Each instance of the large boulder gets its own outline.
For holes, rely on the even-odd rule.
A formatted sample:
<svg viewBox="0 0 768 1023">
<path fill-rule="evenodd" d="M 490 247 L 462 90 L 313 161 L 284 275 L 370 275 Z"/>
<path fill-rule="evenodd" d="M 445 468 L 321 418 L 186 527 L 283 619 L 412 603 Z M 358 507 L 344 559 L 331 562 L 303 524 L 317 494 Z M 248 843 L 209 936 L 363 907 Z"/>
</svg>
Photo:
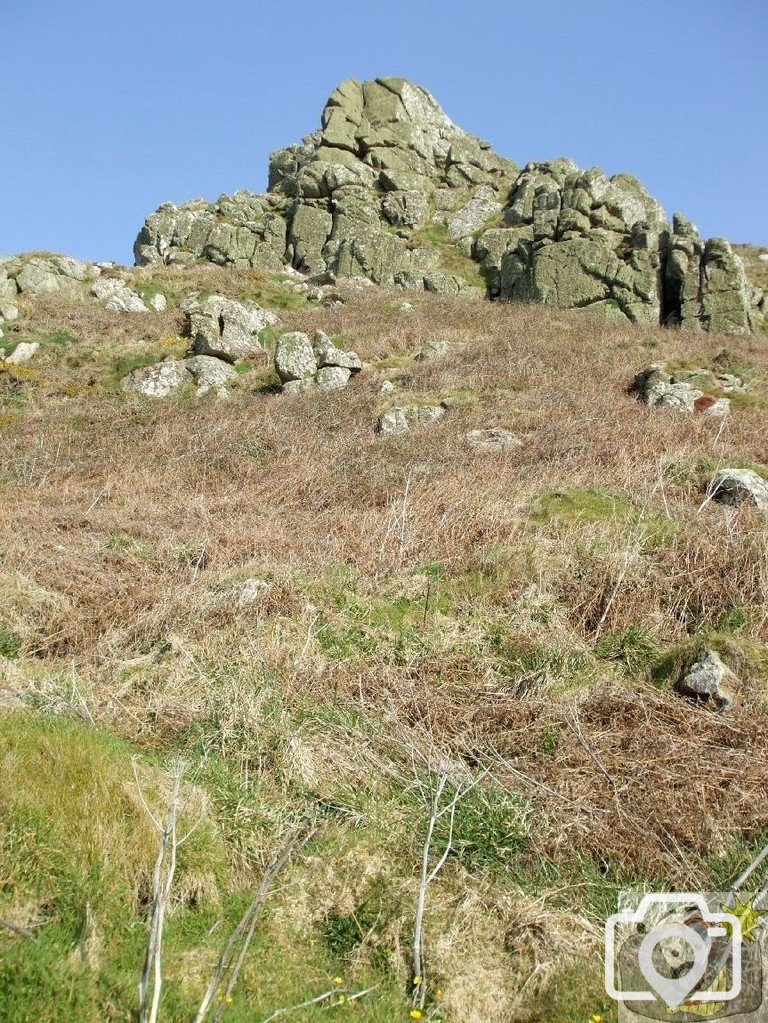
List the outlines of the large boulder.
<svg viewBox="0 0 768 1023">
<path fill-rule="evenodd" d="M 73 259 L 61 254 L 47 253 L 42 255 L 32 254 L 23 254 L 6 262 L 2 269 L 6 278 L 13 280 L 18 291 L 32 295 L 36 295 L 72 289 L 79 284 L 99 275 L 99 270 L 92 264 Z"/>
<path fill-rule="evenodd" d="M 262 309 L 255 301 L 237 302 L 218 295 L 213 295 L 201 302 L 195 301 L 186 303 L 184 308 L 188 315 L 192 352 L 196 355 L 210 356 L 233 363 L 252 355 L 261 350 L 260 332 L 278 322 L 275 313 Z"/>
<path fill-rule="evenodd" d="M 314 349 L 309 337 L 304 332 L 289 332 L 278 338 L 275 351 L 275 367 L 282 383 L 310 378 L 317 372 L 318 366 Z"/>
<path fill-rule="evenodd" d="M 121 384 L 123 390 L 154 398 L 165 398 L 179 391 L 187 384 L 191 384 L 193 379 L 192 374 L 183 361 L 175 358 L 168 358 L 156 364 L 135 369 L 122 379 Z"/>
<path fill-rule="evenodd" d="M 303 332 L 290 332 L 278 338 L 275 350 L 275 367 L 286 393 L 298 393 L 316 388 L 325 391 L 340 390 L 347 386 L 352 375 L 362 370 L 362 362 L 355 352 L 342 350 L 335 345 L 330 337 L 321 331 L 317 331 L 313 341 Z"/>
</svg>

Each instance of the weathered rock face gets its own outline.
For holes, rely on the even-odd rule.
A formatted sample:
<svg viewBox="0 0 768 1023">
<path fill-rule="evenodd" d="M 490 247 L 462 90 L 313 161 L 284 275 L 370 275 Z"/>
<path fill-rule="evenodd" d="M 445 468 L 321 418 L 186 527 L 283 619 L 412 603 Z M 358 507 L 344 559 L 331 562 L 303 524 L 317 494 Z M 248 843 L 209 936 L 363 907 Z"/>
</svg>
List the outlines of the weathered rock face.
<svg viewBox="0 0 768 1023">
<path fill-rule="evenodd" d="M 257 267 L 276 271 L 287 263 L 304 273 L 367 278 L 379 284 L 425 287 L 425 275 L 432 289 L 457 292 L 467 284 L 457 274 L 441 274 L 439 252 L 419 242 L 417 231 L 435 221 L 448 238 L 469 235 L 503 208 L 504 197 L 518 170 L 514 164 L 495 155 L 487 144 L 457 128 L 426 91 L 402 79 L 384 78 L 369 82 L 345 81 L 333 92 L 323 112 L 320 130 L 270 157 L 269 192 L 261 196 L 242 191 L 210 203 L 197 199 L 178 207 L 167 203 L 147 219 L 134 248 L 137 263 L 187 263 L 201 258 L 237 268 Z"/>
<path fill-rule="evenodd" d="M 27 253 L 14 257 L 0 259 L 0 304 L 11 301 L 19 292 L 34 295 L 71 289 L 83 282 L 99 276 L 101 270 L 93 264 L 79 261 L 65 255 L 56 253 Z"/>
<path fill-rule="evenodd" d="M 587 307 L 619 320 L 740 333 L 753 328 L 766 300 L 747 283 L 741 261 L 724 239 L 702 240 L 686 219 L 677 215 L 669 226 L 661 208 L 636 179 L 624 173 L 608 178 L 598 169 L 581 170 L 568 159 L 527 165 L 522 172 L 483 142 L 454 125 L 428 92 L 400 78 L 382 78 L 364 83 L 347 79 L 333 92 L 324 109 L 319 130 L 270 157 L 268 194 L 258 195 L 242 191 L 210 203 L 197 199 L 180 206 L 166 204 L 148 218 L 134 246 L 137 263 L 188 263 L 201 258 L 240 269 L 254 267 L 276 270 L 288 265 L 305 274 L 368 278 L 376 283 L 457 294 L 474 282 L 484 281 L 490 297 L 570 308 Z M 444 261 L 445 252 L 453 252 L 449 267 Z"/>
</svg>

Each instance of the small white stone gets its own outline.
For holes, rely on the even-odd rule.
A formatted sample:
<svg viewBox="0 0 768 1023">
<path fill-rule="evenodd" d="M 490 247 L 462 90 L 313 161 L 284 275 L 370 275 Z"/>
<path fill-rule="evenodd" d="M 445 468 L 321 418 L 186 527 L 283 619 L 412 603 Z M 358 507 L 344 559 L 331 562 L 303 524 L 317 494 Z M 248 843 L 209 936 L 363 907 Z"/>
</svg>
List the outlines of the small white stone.
<svg viewBox="0 0 768 1023">
<path fill-rule="evenodd" d="M 25 364 L 31 360 L 38 350 L 40 346 L 38 342 L 21 342 L 16 347 L 14 351 L 7 357 L 5 361 L 14 365 L 21 365 Z"/>
</svg>

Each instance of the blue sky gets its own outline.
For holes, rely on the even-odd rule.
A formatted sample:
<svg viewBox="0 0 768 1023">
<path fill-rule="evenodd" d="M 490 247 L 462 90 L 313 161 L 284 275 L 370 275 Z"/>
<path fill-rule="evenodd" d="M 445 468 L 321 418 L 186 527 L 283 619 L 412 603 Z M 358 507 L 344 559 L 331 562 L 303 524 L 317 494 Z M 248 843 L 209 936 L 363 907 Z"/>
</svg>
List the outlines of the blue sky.
<svg viewBox="0 0 768 1023">
<path fill-rule="evenodd" d="M 0 253 L 37 249 L 64 251 L 82 258 L 132 260 L 131 246 L 145 216 L 163 202 L 266 187 L 267 154 L 316 128 L 328 92 L 344 77 L 404 76 L 428 88 L 458 125 L 490 141 L 498 151 L 520 163 L 568 155 L 581 165 L 635 173 L 670 213 L 681 209 L 706 233 L 768 245 L 768 4 L 763 0 L 493 0 L 423 2 L 419 0 L 215 0 L 133 0 L 96 4 L 91 0 L 0 0 L 5 39 L 2 74 L 0 185 Z"/>
</svg>

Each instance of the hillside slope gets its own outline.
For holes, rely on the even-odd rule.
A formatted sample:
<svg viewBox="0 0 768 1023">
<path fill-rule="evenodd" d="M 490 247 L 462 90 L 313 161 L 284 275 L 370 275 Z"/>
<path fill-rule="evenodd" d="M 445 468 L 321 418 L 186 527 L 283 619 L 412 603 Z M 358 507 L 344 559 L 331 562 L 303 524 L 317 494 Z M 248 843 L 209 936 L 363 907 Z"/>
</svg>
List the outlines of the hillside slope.
<svg viewBox="0 0 768 1023">
<path fill-rule="evenodd" d="M 202 264 L 120 271 L 136 291 L 168 300 L 165 311 L 111 312 L 82 285 L 18 300 L 20 317 L 8 330 L 7 357 L 24 342 L 41 345 L 27 364 L 0 363 L 2 470 L 0 596 L 0 918 L 15 929 L 0 929 L 0 1020 L 41 1023 L 135 1019 L 158 838 L 147 809 L 161 821 L 175 777 L 181 775 L 180 832 L 193 831 L 180 850 L 166 927 L 160 1021 L 192 1021 L 223 944 L 261 882 L 265 866 L 296 821 L 313 824 L 269 894 L 237 985 L 221 1004 L 224 1020 L 244 1023 L 317 998 L 295 1018 L 386 1021 L 423 1017 L 448 1023 L 614 1019 L 602 987 L 602 926 L 620 887 L 635 884 L 707 891 L 727 885 L 767 837 L 768 560 L 764 511 L 705 499 L 707 484 L 720 467 L 747 468 L 768 479 L 768 353 L 762 339 L 611 322 L 591 313 L 425 293 L 338 284 L 317 294 L 292 276 Z M 120 389 L 129 370 L 187 350 L 182 300 L 211 293 L 256 301 L 280 319 L 261 336 L 265 347 L 240 363 L 227 401 L 196 397 L 189 386 L 161 402 Z M 319 330 L 360 355 L 364 366 L 343 391 L 281 394 L 271 357 L 278 333 Z M 638 371 L 659 362 L 741 377 L 727 418 L 649 407 L 628 390 Z M 451 834 L 445 814 L 438 822 L 428 863 L 447 857 L 425 900 L 423 977 L 414 978 L 411 945 L 431 800 L 442 781 L 444 801 L 464 785 Z M 733 673 L 730 709 L 720 714 L 677 693 L 677 682 L 701 650 L 717 651 Z M 440 421 L 389 436 L 375 432 L 377 419 L 392 406 L 443 408 Z M 493 427 L 509 431 L 519 443 L 482 449 L 467 435 Z"/>
</svg>

